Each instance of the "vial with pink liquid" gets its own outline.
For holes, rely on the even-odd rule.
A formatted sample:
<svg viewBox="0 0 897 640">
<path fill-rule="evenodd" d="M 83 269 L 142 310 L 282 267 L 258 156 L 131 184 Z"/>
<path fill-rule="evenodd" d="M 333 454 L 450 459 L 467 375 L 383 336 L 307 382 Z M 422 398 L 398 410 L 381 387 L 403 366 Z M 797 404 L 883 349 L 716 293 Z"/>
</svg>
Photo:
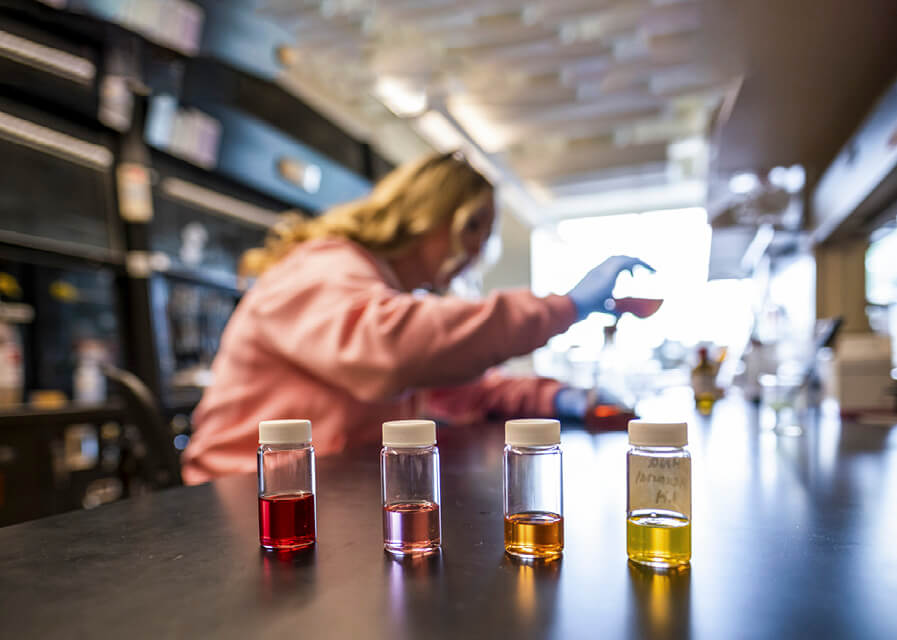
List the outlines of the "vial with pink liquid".
<svg viewBox="0 0 897 640">
<path fill-rule="evenodd" d="M 427 420 L 400 420 L 383 423 L 383 447 L 381 451 L 381 474 L 384 546 L 386 551 L 398 555 L 423 555 L 437 552 L 441 545 L 439 454 L 436 444 L 435 422 Z"/>
</svg>

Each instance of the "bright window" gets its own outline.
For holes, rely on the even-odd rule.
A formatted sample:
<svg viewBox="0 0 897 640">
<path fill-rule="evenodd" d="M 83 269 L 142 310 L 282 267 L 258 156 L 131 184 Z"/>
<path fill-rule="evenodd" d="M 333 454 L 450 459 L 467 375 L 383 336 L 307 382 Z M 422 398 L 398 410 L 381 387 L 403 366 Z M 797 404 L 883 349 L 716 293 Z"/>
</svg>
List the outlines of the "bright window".
<svg viewBox="0 0 897 640">
<path fill-rule="evenodd" d="M 665 303 L 655 315 L 647 319 L 639 319 L 627 314 L 620 319 L 616 338 L 617 358 L 635 367 L 654 359 L 660 346 L 667 340 L 691 349 L 700 342 L 711 342 L 720 345 L 744 344 L 748 337 L 752 319 L 751 306 L 753 295 L 750 282 L 745 280 L 707 281 L 711 231 L 705 210 L 700 207 L 622 215 L 567 220 L 550 227 L 537 228 L 532 235 L 532 284 L 536 294 L 565 293 L 592 268 L 610 256 L 621 254 L 636 256 L 653 266 L 658 273 L 651 275 L 638 269 L 634 278 L 625 273 L 618 281 L 615 296 L 663 297 Z M 613 323 L 612 315 L 593 314 L 549 342 L 548 346 L 535 354 L 534 365 L 539 374 L 571 380 L 571 362 L 597 359 L 604 342 L 603 327 Z"/>
<path fill-rule="evenodd" d="M 897 229 L 883 230 L 874 237 L 866 254 L 867 292 L 868 301 L 877 305 L 885 305 L 897 304 L 897 262 L 894 258 L 897 254 Z"/>
</svg>

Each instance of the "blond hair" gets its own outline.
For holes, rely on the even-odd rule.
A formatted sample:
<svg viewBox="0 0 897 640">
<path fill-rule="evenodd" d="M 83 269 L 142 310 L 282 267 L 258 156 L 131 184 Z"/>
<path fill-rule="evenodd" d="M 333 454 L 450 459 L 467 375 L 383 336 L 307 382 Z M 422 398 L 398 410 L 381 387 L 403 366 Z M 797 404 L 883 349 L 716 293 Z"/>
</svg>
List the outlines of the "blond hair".
<svg viewBox="0 0 897 640">
<path fill-rule="evenodd" d="M 240 270 L 243 275 L 259 275 L 283 257 L 298 243 L 320 238 L 347 238 L 382 256 L 389 257 L 400 255 L 414 245 L 420 238 L 449 221 L 456 248 L 460 243 L 460 234 L 469 219 L 492 195 L 492 185 L 459 154 L 431 154 L 415 162 L 400 166 L 380 180 L 366 197 L 337 206 L 319 217 L 309 218 L 295 212 L 287 212 L 271 230 L 264 247 L 250 250 L 243 257 Z"/>
</svg>

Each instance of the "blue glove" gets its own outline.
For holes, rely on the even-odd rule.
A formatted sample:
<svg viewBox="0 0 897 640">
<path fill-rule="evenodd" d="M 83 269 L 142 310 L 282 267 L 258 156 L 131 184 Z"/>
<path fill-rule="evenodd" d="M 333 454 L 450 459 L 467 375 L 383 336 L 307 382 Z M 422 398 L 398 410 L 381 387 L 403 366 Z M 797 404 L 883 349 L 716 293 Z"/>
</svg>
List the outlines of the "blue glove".
<svg viewBox="0 0 897 640">
<path fill-rule="evenodd" d="M 589 392 L 584 389 L 569 387 L 563 387 L 554 395 L 554 402 L 556 417 L 563 419 L 567 419 L 582 420 L 586 413 L 589 403 Z"/>
<path fill-rule="evenodd" d="M 607 312 L 606 302 L 612 298 L 612 293 L 618 277 L 624 270 L 632 273 L 634 266 L 642 266 L 654 272 L 653 268 L 639 259 L 627 256 L 613 256 L 591 270 L 568 294 L 576 307 L 578 320 L 584 319 L 592 312 Z"/>
</svg>

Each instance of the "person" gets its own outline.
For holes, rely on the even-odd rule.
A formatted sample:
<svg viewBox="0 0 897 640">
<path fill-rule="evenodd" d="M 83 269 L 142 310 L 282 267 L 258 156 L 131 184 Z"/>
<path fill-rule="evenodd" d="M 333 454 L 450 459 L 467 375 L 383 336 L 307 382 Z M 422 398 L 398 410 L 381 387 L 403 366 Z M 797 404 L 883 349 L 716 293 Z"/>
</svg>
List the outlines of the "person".
<svg viewBox="0 0 897 640">
<path fill-rule="evenodd" d="M 458 154 L 436 154 L 398 168 L 381 180 L 367 197 L 338 207 L 315 219 L 290 214 L 274 227 L 265 247 L 248 252 L 242 263 L 245 272 L 260 274 L 231 316 L 212 367 L 213 377 L 193 415 L 194 433 L 183 455 L 183 479 L 192 485 L 218 476 L 254 470 L 259 420 L 305 417 L 313 422 L 315 449 L 320 456 L 338 452 L 351 445 L 378 443 L 383 420 L 422 417 L 467 423 L 493 416 L 530 417 L 581 416 L 588 406 L 584 393 L 547 378 L 504 376 L 493 368 L 512 357 L 528 354 L 593 311 L 603 311 L 620 272 L 645 263 L 625 256 L 612 257 L 591 271 L 569 294 L 538 297 L 527 289 L 498 291 L 477 302 L 439 293 L 478 256 L 490 234 L 495 217 L 492 185 Z"/>
</svg>

